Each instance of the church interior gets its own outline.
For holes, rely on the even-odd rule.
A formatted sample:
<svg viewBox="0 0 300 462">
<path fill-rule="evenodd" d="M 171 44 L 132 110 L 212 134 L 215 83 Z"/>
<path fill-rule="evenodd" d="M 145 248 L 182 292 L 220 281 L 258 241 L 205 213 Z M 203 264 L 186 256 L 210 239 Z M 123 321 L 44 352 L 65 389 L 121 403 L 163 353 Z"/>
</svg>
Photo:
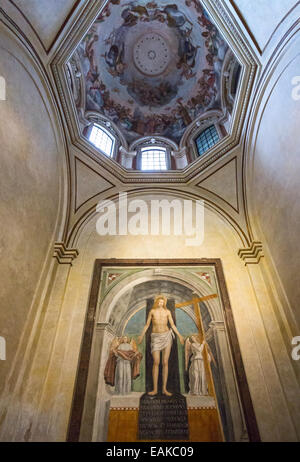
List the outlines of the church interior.
<svg viewBox="0 0 300 462">
<path fill-rule="evenodd" d="M 300 101 L 300 2 L 295 0 L 175 0 L 25 0 L 0 0 L 0 217 L 1 283 L 0 294 L 0 442 L 118 442 L 159 441 L 224 442 L 300 442 L 300 311 L 299 306 L 300 162 L 299 139 Z"/>
</svg>

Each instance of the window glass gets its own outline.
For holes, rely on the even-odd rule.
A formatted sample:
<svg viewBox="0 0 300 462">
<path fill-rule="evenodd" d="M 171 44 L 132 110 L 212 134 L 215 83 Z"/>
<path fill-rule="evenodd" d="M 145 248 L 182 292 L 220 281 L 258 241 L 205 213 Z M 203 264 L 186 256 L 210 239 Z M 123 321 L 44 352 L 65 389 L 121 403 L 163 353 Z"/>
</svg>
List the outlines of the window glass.
<svg viewBox="0 0 300 462">
<path fill-rule="evenodd" d="M 219 137 L 216 127 L 213 125 L 204 130 L 195 140 L 199 156 L 203 154 L 218 142 L 220 138 Z"/>
<path fill-rule="evenodd" d="M 145 171 L 162 170 L 167 170 L 167 166 L 166 149 L 159 147 L 149 147 L 141 149 L 141 170 Z"/>
<path fill-rule="evenodd" d="M 105 154 L 110 157 L 112 157 L 113 153 L 114 146 L 115 140 L 113 136 L 101 126 L 94 124 L 89 137 L 89 141 Z"/>
</svg>

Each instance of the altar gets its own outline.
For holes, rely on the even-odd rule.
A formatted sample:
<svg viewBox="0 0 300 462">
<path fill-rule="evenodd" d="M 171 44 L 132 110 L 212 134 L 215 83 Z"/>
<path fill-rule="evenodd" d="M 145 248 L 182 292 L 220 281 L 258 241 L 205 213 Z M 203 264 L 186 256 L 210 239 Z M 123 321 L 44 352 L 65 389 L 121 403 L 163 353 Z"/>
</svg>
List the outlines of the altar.
<svg viewBox="0 0 300 462">
<path fill-rule="evenodd" d="M 132 393 L 126 396 L 113 396 L 107 404 L 109 408 L 108 427 L 107 442 L 114 442 L 156 441 L 162 441 L 153 439 L 149 440 L 139 439 L 139 408 L 140 400 L 144 393 Z M 218 423 L 217 408 L 214 398 L 210 396 L 194 396 L 188 395 L 182 395 L 186 398 L 188 418 L 188 439 L 176 440 L 172 439 L 172 441 L 205 442 L 219 442 L 223 441 L 222 431 Z"/>
</svg>

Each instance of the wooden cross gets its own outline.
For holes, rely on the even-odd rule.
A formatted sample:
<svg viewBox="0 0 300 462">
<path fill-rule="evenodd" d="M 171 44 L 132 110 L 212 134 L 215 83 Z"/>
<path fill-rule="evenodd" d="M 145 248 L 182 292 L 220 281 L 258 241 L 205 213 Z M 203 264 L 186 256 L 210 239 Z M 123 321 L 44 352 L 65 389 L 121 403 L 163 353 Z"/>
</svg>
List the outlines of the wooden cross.
<svg viewBox="0 0 300 462">
<path fill-rule="evenodd" d="M 176 304 L 175 307 L 177 308 L 181 308 L 187 306 L 194 305 L 195 303 L 197 304 L 201 302 L 210 300 L 218 297 L 218 295 L 217 294 L 213 294 L 211 295 L 210 295 L 199 298 L 194 297 L 193 299 L 186 302 Z"/>
<path fill-rule="evenodd" d="M 202 302 L 213 299 L 218 297 L 217 293 L 210 295 L 199 298 L 194 296 L 193 299 L 186 302 L 176 304 L 175 307 L 178 308 L 184 308 L 182 307 L 193 305 L 195 314 L 196 315 L 198 331 L 199 331 L 200 343 L 201 343 L 205 340 L 204 331 L 202 320 L 200 312 L 199 303 Z M 209 395 L 214 397 L 216 399 L 214 384 L 211 369 L 209 364 L 208 355 L 208 346 L 205 342 L 203 352 L 203 356 L 205 371 L 207 379 L 208 387 L 208 391 Z"/>
</svg>

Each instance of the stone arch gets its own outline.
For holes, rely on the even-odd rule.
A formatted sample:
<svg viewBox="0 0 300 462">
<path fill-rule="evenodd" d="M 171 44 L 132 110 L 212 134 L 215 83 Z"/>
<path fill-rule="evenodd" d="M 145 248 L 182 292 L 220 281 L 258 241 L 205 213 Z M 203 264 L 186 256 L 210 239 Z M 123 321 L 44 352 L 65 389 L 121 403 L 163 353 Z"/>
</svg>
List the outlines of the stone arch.
<svg viewBox="0 0 300 462">
<path fill-rule="evenodd" d="M 123 191 L 128 193 L 128 200 L 135 199 L 146 198 L 147 202 L 151 198 L 157 198 L 167 196 L 172 199 L 191 200 L 195 201 L 199 200 L 203 200 L 205 204 L 205 208 L 215 214 L 223 222 L 225 226 L 230 226 L 239 244 L 236 248 L 248 246 L 250 241 L 247 233 L 240 224 L 236 221 L 235 217 L 201 194 L 197 191 L 194 191 L 193 193 L 181 190 L 156 188 L 143 188 L 128 190 L 125 187 Z M 107 195 L 103 196 L 99 195 L 96 199 L 97 202 L 92 206 L 87 211 L 83 212 L 81 216 L 77 218 L 72 228 L 68 238 L 68 245 L 71 247 L 80 247 L 79 243 L 88 225 L 97 220 L 97 204 L 102 201 L 107 200 L 114 202 L 118 208 L 119 193 L 114 193 L 110 196 Z"/>
<path fill-rule="evenodd" d="M 98 315 L 98 323 L 108 323 L 115 306 L 120 298 L 129 290 L 145 282 L 153 280 L 167 280 L 178 283 L 188 288 L 192 291 L 195 292 L 201 296 L 211 295 L 211 290 L 205 282 L 201 280 L 191 283 L 190 278 L 177 273 L 166 268 L 161 268 L 159 275 L 155 276 L 155 269 L 149 269 L 137 274 L 133 274 L 127 277 L 113 287 L 107 294 L 101 302 L 101 306 Z M 207 308 L 210 314 L 212 321 L 218 322 L 222 320 L 222 315 L 220 311 L 220 307 L 217 300 L 213 299 L 206 302 Z M 136 308 L 132 308 L 131 312 L 136 311 Z M 124 324 L 125 320 L 122 316 L 122 321 Z M 187 314 L 191 315 L 189 310 Z"/>
</svg>

